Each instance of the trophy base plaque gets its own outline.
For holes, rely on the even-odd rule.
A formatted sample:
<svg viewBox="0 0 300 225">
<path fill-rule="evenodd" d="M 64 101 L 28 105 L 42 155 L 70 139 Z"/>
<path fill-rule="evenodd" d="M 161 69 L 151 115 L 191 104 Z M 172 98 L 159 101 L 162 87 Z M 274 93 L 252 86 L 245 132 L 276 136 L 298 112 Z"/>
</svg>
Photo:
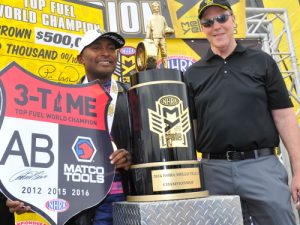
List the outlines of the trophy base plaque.
<svg viewBox="0 0 300 225">
<path fill-rule="evenodd" d="M 222 225 L 226 224 L 235 225 L 243 225 L 243 220 L 239 196 L 211 196 L 206 198 L 201 198 L 169 201 L 147 202 L 119 202 L 113 204 L 113 211 L 114 225 L 141 225 L 145 224 L 150 225 L 167 225 L 190 224 L 196 225 L 207 224 Z"/>
<path fill-rule="evenodd" d="M 132 182 L 132 195 L 127 196 L 127 201 L 134 201 L 138 202 L 145 201 L 151 201 L 170 200 L 194 198 L 207 197 L 210 192 L 203 190 L 201 185 L 199 161 L 187 160 L 185 161 L 156 162 L 133 165 L 131 166 L 130 170 Z"/>
<path fill-rule="evenodd" d="M 148 195 L 131 196 L 127 196 L 127 201 L 130 202 L 141 202 L 156 201 L 175 200 L 187 199 L 200 198 L 209 196 L 209 192 L 207 191 L 201 191 L 199 192 L 192 192 L 184 193 L 166 194 Z"/>
</svg>

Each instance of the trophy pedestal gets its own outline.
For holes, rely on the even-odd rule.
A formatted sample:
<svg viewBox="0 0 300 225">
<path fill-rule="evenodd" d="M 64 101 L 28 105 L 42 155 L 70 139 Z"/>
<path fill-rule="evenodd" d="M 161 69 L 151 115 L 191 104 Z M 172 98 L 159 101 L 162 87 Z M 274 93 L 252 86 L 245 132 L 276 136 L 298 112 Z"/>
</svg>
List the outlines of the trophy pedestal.
<svg viewBox="0 0 300 225">
<path fill-rule="evenodd" d="M 144 224 L 151 225 L 171 225 L 186 224 L 197 225 L 206 224 L 223 225 L 227 224 L 234 225 L 243 225 L 243 220 L 239 196 L 209 196 L 211 197 L 203 198 L 169 201 L 145 202 L 121 202 L 113 204 L 113 211 L 114 225 L 140 225 Z"/>
</svg>

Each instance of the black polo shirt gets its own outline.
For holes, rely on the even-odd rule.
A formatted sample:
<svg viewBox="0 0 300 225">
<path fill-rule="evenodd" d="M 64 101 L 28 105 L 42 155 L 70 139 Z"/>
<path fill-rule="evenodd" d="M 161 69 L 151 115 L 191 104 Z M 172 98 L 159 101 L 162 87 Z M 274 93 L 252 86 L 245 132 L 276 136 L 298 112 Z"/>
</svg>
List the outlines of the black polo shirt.
<svg viewBox="0 0 300 225">
<path fill-rule="evenodd" d="M 271 56 L 261 50 L 247 49 L 238 44 L 233 53 L 224 60 L 224 59 L 213 53 L 210 49 L 205 57 L 188 68 L 185 74 L 185 81 L 188 88 L 191 116 L 193 119 L 197 119 L 197 130 L 196 145 L 198 151 L 205 152 L 223 152 L 231 150 L 243 151 L 261 148 L 278 146 L 279 142 L 278 134 L 270 110 L 293 107 L 292 106 L 285 84 L 276 63 Z"/>
</svg>

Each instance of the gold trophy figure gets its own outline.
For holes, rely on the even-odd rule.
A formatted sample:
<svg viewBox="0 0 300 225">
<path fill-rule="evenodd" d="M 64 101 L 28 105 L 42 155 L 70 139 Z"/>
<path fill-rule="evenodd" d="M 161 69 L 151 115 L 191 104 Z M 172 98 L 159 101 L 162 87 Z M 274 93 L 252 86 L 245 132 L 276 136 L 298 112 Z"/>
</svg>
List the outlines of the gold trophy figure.
<svg viewBox="0 0 300 225">
<path fill-rule="evenodd" d="M 158 55 L 160 51 L 161 55 L 163 68 L 168 68 L 167 63 L 167 51 L 166 40 L 166 36 L 174 33 L 174 30 L 168 26 L 164 17 L 164 16 L 160 15 L 160 4 L 157 2 L 153 2 L 151 5 L 152 10 L 153 14 L 150 18 L 147 25 L 146 35 L 146 39 L 151 39 L 154 43 L 157 49 L 157 55 Z"/>
</svg>

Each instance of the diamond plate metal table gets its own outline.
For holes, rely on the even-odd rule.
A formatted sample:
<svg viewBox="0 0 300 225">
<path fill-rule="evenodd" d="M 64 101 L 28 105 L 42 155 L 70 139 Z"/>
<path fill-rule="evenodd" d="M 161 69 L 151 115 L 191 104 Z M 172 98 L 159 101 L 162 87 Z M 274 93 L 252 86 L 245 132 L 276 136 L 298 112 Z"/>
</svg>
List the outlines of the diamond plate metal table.
<svg viewBox="0 0 300 225">
<path fill-rule="evenodd" d="M 124 202 L 114 203 L 113 210 L 114 225 L 243 225 L 243 221 L 239 196 L 209 196 L 211 197 L 193 199 L 151 202 Z"/>
</svg>

